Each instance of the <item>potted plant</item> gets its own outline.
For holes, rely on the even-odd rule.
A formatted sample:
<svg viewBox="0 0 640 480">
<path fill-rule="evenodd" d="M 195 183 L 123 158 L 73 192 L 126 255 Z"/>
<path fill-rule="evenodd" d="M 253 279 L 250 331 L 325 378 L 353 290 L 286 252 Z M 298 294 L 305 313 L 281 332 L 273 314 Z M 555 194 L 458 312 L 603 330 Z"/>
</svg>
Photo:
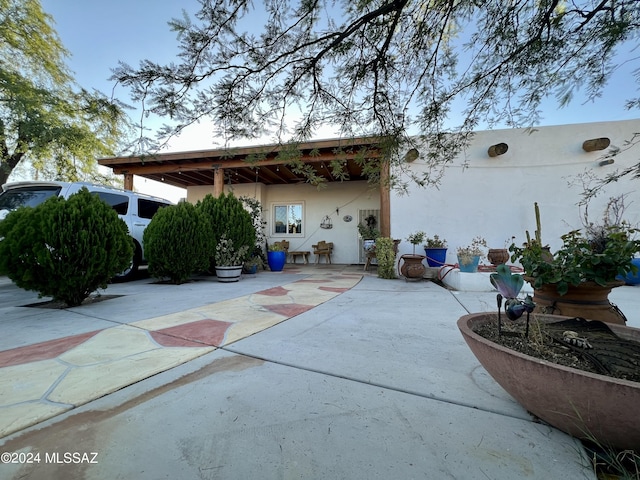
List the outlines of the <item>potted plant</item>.
<svg viewBox="0 0 640 480">
<path fill-rule="evenodd" d="M 267 258 L 267 262 L 269 267 L 271 271 L 283 271 L 286 260 L 286 252 L 283 246 L 280 243 L 276 242 L 268 245 Z"/>
<path fill-rule="evenodd" d="M 378 237 L 380 237 L 381 233 L 377 226 L 377 220 L 374 215 L 370 215 L 365 218 L 364 222 L 359 223 L 357 227 L 358 228 L 358 232 L 363 241 L 363 246 L 365 253 L 375 248 L 375 242 Z"/>
<path fill-rule="evenodd" d="M 256 274 L 259 269 L 264 267 L 263 259 L 259 256 L 252 256 L 244 262 L 243 268 L 243 272 L 249 274 Z"/>
<path fill-rule="evenodd" d="M 487 255 L 487 258 L 492 265 L 497 267 L 498 265 L 505 264 L 510 258 L 510 254 L 508 248 L 515 238 L 515 236 L 505 242 L 505 247 L 501 248 L 489 248 Z"/>
<path fill-rule="evenodd" d="M 416 246 L 423 242 L 426 235 L 424 231 L 418 231 L 411 234 L 406 238 L 413 246 L 413 254 L 405 254 L 401 256 L 403 263 L 400 269 L 401 275 L 407 280 L 420 280 L 422 279 L 426 269 L 422 262 L 426 257 L 415 253 Z"/>
<path fill-rule="evenodd" d="M 630 272 L 634 273 L 638 270 L 632 262 L 634 255 L 640 251 L 640 241 L 634 238 L 639 231 L 618 217 L 613 219 L 608 215 L 609 207 L 605 212 L 603 222 L 599 224 L 587 222 L 584 229 L 573 230 L 561 236 L 563 244 L 558 250 L 552 253 L 541 243 L 539 206 L 535 203 L 537 229 L 535 238 L 531 239 L 527 231 L 527 241 L 520 248 L 513 243 L 509 249 L 512 253 L 511 261 L 518 261 L 524 270 L 525 277 L 534 287 L 534 301 L 541 312 L 596 319 L 611 323 L 626 324 L 626 319 L 622 313 L 608 301 L 608 295 L 613 287 L 621 286 L 624 282 L 615 278 L 618 276 L 625 276 Z M 613 198 L 610 204 L 619 200 Z"/>
<path fill-rule="evenodd" d="M 472 241 L 470 245 L 463 247 L 458 247 L 457 250 L 458 265 L 461 272 L 465 272 L 470 273 L 477 272 L 479 261 L 484 255 L 484 250 L 487 246 L 486 240 L 482 236 L 477 236 Z"/>
<path fill-rule="evenodd" d="M 247 257 L 249 246 L 245 245 L 238 247 L 235 246 L 233 240 L 227 238 L 226 234 L 222 234 L 216 246 L 215 253 L 215 270 L 218 281 L 225 283 L 239 281 L 242 271 L 244 262 Z"/>
<path fill-rule="evenodd" d="M 640 444 L 640 417 L 631 413 L 635 411 L 640 401 L 640 372 L 628 368 L 628 360 L 640 356 L 640 329 L 588 320 L 533 313 L 531 325 L 528 318 L 534 306 L 530 296 L 521 301 L 517 297 L 523 282 L 521 275 L 512 273 L 507 265 L 500 265 L 497 274 L 492 274 L 491 281 L 498 291 L 497 297 L 498 313 L 487 312 L 465 315 L 458 320 L 458 327 L 471 350 L 488 373 L 514 398 L 528 411 L 549 424 L 573 436 L 620 450 L 636 450 Z M 504 308 L 508 321 L 501 323 L 501 312 L 505 298 Z M 527 313 L 526 322 L 519 318 Z"/>
<path fill-rule="evenodd" d="M 437 234 L 432 237 L 426 237 L 424 243 L 424 248 L 427 262 L 430 267 L 441 267 L 445 264 L 447 248 L 447 243 L 445 239 L 441 239 Z"/>
</svg>

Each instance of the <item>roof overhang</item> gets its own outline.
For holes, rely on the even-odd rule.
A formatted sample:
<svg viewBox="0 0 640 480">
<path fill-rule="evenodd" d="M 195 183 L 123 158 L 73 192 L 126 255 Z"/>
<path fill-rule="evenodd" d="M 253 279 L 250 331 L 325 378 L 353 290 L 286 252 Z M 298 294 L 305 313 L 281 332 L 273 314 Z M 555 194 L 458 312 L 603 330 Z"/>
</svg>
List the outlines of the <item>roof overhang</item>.
<svg viewBox="0 0 640 480">
<path fill-rule="evenodd" d="M 98 164 L 111 168 L 115 174 L 132 174 L 184 188 L 199 185 L 210 185 L 214 183 L 214 170 L 224 169 L 225 184 L 260 183 L 267 185 L 304 183 L 308 180 L 301 168 L 312 168 L 311 172 L 327 181 L 366 180 L 364 164 L 370 162 L 380 162 L 380 137 L 360 137 L 358 138 L 322 140 L 293 144 L 279 144 L 154 154 L 135 156 L 112 157 L 98 159 Z M 336 175 L 336 167 L 340 167 L 342 174 Z"/>
</svg>

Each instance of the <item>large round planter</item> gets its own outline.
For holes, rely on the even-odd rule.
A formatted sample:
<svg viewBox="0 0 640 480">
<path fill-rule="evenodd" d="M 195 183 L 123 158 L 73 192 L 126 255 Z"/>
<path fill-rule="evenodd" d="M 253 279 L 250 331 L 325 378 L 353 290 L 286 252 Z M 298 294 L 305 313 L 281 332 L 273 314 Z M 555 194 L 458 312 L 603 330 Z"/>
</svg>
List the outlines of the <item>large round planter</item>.
<svg viewBox="0 0 640 480">
<path fill-rule="evenodd" d="M 458 264 L 460 272 L 470 273 L 474 273 L 478 271 L 478 267 L 480 258 L 479 256 L 475 256 L 471 257 L 471 261 L 469 262 L 467 257 L 462 258 L 458 255 Z"/>
<path fill-rule="evenodd" d="M 399 257 L 403 262 L 399 270 L 401 275 L 408 281 L 421 281 L 426 270 L 426 268 L 422 262 L 425 258 L 424 256 L 415 254 L 406 254 Z"/>
<path fill-rule="evenodd" d="M 608 298 L 611 289 L 623 285 L 623 281 L 614 281 L 604 287 L 594 282 L 586 282 L 578 286 L 570 285 L 568 292 L 564 295 L 558 295 L 556 284 L 546 284 L 534 289 L 533 301 L 536 305 L 536 312 L 573 317 L 580 317 L 593 320 L 598 320 L 609 323 L 625 325 L 626 319 L 620 310 L 611 304 Z M 524 278 L 533 284 L 533 279 L 529 277 Z"/>
<path fill-rule="evenodd" d="M 640 402 L 640 383 L 617 379 L 556 364 L 516 352 L 482 337 L 474 332 L 475 327 L 492 320 L 496 313 L 478 313 L 460 317 L 457 325 L 470 349 L 488 373 L 516 400 L 528 411 L 553 426 L 575 437 L 586 439 L 590 436 L 602 445 L 608 445 L 621 450 L 631 449 L 640 450 L 640 415 L 636 414 Z M 611 324 L 610 329 L 621 337 L 640 342 L 640 329 Z M 550 315 L 537 315 L 544 321 L 553 322 L 567 318 Z"/>
<path fill-rule="evenodd" d="M 218 281 L 224 283 L 236 282 L 240 279 L 243 267 L 241 264 L 237 266 L 216 266 L 215 268 Z"/>
<path fill-rule="evenodd" d="M 446 258 L 447 248 L 424 248 L 427 262 L 430 267 L 441 267 L 445 264 Z"/>
<path fill-rule="evenodd" d="M 271 271 L 282 271 L 284 267 L 286 260 L 286 252 L 282 251 L 267 251 L 267 259 L 269 267 Z"/>
</svg>

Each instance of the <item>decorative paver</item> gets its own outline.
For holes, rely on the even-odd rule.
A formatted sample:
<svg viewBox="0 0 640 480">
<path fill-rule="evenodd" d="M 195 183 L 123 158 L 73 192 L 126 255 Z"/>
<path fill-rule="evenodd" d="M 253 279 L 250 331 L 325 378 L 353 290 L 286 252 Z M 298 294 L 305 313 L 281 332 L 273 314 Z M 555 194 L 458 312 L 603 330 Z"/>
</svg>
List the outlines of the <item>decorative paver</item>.
<svg viewBox="0 0 640 480">
<path fill-rule="evenodd" d="M 331 271 L 309 274 L 295 269 L 287 269 L 287 273 L 305 273 L 306 277 L 288 284 L 267 289 L 247 295 L 186 310 L 100 330 L 0 352 L 0 437 L 35 424 L 148 377 L 194 359 L 202 355 L 256 333 L 309 310 L 350 289 L 361 280 L 362 275 L 340 274 Z"/>
</svg>

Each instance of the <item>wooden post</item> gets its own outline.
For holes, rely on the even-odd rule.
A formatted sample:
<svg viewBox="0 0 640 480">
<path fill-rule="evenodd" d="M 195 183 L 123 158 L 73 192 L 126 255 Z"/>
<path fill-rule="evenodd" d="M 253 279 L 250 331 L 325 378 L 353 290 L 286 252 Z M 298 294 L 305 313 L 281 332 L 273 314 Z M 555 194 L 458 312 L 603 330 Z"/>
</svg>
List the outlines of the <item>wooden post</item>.
<svg viewBox="0 0 640 480">
<path fill-rule="evenodd" d="M 382 237 L 390 237 L 390 169 L 389 160 L 382 158 L 380 166 L 381 171 L 380 176 L 380 231 Z"/>
<path fill-rule="evenodd" d="M 219 197 L 224 191 L 224 169 L 217 166 L 214 170 L 214 180 L 213 197 Z"/>
<path fill-rule="evenodd" d="M 126 173 L 128 174 L 124 174 L 124 189 L 126 190 L 133 191 L 133 174 L 130 174 Z"/>
</svg>

